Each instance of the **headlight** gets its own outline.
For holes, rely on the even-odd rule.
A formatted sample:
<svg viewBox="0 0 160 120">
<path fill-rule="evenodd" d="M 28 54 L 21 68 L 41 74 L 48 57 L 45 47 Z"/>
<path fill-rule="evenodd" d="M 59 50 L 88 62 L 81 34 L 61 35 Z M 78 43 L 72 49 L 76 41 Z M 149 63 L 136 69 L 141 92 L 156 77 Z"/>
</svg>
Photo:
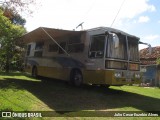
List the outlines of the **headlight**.
<svg viewBox="0 0 160 120">
<path fill-rule="evenodd" d="M 116 77 L 118 77 L 118 74 L 116 73 L 113 75 Z"/>
<path fill-rule="evenodd" d="M 140 76 L 141 78 L 140 73 L 135 73 L 135 78 L 140 78 Z"/>
<path fill-rule="evenodd" d="M 123 77 L 122 76 L 120 72 L 119 72 L 117 72 L 113 75 L 117 78 Z"/>
</svg>

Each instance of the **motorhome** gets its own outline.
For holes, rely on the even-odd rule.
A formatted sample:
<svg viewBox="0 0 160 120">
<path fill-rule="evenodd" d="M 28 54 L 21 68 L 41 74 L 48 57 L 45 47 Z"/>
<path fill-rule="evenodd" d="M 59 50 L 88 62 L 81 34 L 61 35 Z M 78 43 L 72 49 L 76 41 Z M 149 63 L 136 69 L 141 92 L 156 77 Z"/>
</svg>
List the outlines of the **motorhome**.
<svg viewBox="0 0 160 120">
<path fill-rule="evenodd" d="M 140 38 L 122 31 L 113 28 L 105 27 L 99 27 L 91 29 L 79 31 L 69 30 L 56 29 L 50 28 L 40 27 L 22 36 L 27 47 L 25 57 L 25 71 L 31 73 L 33 77 L 41 76 L 63 80 L 67 81 L 79 87 L 82 84 L 93 84 L 105 86 L 115 85 L 136 84 L 140 83 L 141 81 L 140 64 L 139 51 L 138 47 L 140 42 Z"/>
</svg>

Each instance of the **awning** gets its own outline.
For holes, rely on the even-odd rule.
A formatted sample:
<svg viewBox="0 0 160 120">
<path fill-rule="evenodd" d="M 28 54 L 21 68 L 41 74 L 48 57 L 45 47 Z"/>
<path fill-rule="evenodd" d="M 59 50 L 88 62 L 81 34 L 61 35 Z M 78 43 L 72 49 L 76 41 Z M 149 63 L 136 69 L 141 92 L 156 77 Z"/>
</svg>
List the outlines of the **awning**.
<svg viewBox="0 0 160 120">
<path fill-rule="evenodd" d="M 22 39 L 24 43 L 28 43 L 33 42 L 43 41 L 47 39 L 49 39 L 51 38 L 47 35 L 50 35 L 53 39 L 57 40 L 56 38 L 62 37 L 63 36 L 78 35 L 83 33 L 86 31 L 74 31 L 66 30 L 56 29 L 50 28 L 40 27 L 22 36 L 21 39 Z M 48 34 L 45 33 L 47 32 Z"/>
</svg>

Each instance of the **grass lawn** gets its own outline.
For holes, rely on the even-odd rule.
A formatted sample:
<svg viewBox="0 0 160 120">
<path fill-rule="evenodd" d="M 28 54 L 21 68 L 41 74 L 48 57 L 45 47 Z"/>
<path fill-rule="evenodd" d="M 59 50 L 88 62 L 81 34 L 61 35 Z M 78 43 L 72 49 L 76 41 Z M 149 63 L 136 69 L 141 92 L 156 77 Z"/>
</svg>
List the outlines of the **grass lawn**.
<svg viewBox="0 0 160 120">
<path fill-rule="evenodd" d="M 88 86 L 85 85 L 79 88 L 74 87 L 66 84 L 62 81 L 45 78 L 34 79 L 22 73 L 13 73 L 7 74 L 0 72 L 0 111 L 54 111 L 55 115 L 62 116 L 75 116 L 75 117 L 69 119 L 75 119 L 73 118 L 79 119 L 75 115 L 80 115 L 88 116 L 87 119 L 88 119 L 92 116 L 104 116 L 109 111 L 160 111 L 160 88 L 146 88 L 134 86 L 124 86 L 118 87 L 112 86 L 108 89 L 98 87 Z M 107 119 L 124 119 L 124 117 L 114 117 L 116 118 L 107 117 Z M 150 117 L 143 117 L 140 119 L 150 119 Z M 135 119 L 139 119 L 139 117 L 129 117 Z M 159 119 L 156 117 L 152 117 L 152 119 Z M 62 117 L 58 117 L 58 119 L 63 119 Z M 94 117 L 93 120 L 98 118 Z M 87 118 L 80 118 L 85 119 Z"/>
</svg>

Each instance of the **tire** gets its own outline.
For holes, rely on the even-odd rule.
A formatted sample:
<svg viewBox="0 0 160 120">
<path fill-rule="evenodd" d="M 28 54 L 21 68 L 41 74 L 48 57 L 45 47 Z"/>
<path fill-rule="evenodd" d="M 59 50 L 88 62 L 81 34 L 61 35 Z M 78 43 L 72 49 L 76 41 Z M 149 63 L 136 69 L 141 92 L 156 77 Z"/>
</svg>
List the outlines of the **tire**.
<svg viewBox="0 0 160 120">
<path fill-rule="evenodd" d="M 79 71 L 81 70 L 73 70 L 71 73 L 71 81 L 74 85 L 75 86 L 79 87 L 80 86 L 82 85 L 83 81 L 83 77 L 81 72 Z"/>
<path fill-rule="evenodd" d="M 38 73 L 37 67 L 33 67 L 32 70 L 32 77 L 37 78 L 38 76 L 37 72 Z"/>
</svg>

